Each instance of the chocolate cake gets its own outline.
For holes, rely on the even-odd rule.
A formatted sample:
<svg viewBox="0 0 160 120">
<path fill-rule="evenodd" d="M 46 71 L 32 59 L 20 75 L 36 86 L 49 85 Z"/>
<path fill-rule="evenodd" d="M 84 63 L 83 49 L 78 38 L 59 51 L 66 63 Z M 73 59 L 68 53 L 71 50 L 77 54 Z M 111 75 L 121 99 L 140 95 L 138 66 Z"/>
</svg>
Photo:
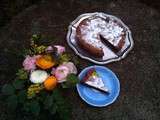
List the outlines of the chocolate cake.
<svg viewBox="0 0 160 120">
<path fill-rule="evenodd" d="M 90 17 L 85 19 L 80 22 L 76 30 L 76 39 L 79 46 L 86 51 L 92 55 L 96 57 L 103 57 L 105 52 L 104 48 L 108 48 L 116 54 L 116 53 L 120 51 L 125 43 L 125 39 L 126 35 L 125 30 L 119 22 L 118 24 L 118 21 L 109 18 L 104 18 L 97 16 L 95 17 Z"/>
</svg>

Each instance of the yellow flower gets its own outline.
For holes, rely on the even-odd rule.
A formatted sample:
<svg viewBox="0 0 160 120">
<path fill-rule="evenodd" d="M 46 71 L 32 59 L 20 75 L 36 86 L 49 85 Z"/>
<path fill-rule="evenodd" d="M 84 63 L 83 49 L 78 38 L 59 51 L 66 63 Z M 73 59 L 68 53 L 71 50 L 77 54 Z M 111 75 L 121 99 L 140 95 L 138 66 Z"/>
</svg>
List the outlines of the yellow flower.
<svg viewBox="0 0 160 120">
<path fill-rule="evenodd" d="M 45 52 L 46 46 L 42 45 L 35 48 L 35 49 L 38 54 L 40 54 L 44 52 Z"/>
<path fill-rule="evenodd" d="M 30 85 L 27 91 L 27 98 L 30 99 L 32 98 L 41 91 L 44 87 L 40 84 L 33 84 L 31 85 Z"/>
</svg>

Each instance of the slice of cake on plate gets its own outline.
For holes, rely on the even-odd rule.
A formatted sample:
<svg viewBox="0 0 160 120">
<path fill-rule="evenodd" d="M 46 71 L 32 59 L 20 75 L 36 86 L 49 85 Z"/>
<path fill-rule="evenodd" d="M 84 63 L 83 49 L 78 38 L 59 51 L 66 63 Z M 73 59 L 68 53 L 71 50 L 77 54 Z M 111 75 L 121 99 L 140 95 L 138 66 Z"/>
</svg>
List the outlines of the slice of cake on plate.
<svg viewBox="0 0 160 120">
<path fill-rule="evenodd" d="M 83 80 L 81 80 L 81 83 L 88 86 L 103 92 L 108 93 L 109 93 L 109 89 L 105 86 L 103 80 L 102 79 L 98 74 L 94 68 L 93 68 L 89 70 L 86 74 Z"/>
</svg>

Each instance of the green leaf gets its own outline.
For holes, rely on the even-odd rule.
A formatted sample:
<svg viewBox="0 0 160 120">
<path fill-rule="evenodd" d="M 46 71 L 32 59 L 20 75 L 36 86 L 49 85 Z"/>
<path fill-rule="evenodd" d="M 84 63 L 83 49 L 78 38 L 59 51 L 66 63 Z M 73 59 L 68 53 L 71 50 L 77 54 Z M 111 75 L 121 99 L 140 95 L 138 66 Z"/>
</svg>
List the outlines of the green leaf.
<svg viewBox="0 0 160 120">
<path fill-rule="evenodd" d="M 69 88 L 69 87 L 66 83 L 66 82 L 62 83 L 61 84 L 62 88 Z"/>
<path fill-rule="evenodd" d="M 48 36 L 44 35 L 43 35 L 39 33 L 35 34 L 33 34 L 31 38 L 31 45 L 37 45 L 35 44 L 40 45 L 45 45 L 49 46 L 51 42 L 53 42 L 54 39 L 55 41 L 55 37 L 51 36 L 46 35 Z"/>
<path fill-rule="evenodd" d="M 27 91 L 25 90 L 21 90 L 23 91 L 19 91 L 17 94 L 18 99 L 19 103 L 24 103 L 27 98 Z"/>
<path fill-rule="evenodd" d="M 23 110 L 27 113 L 30 111 L 29 106 L 30 104 L 27 100 L 23 105 L 22 111 Z"/>
<path fill-rule="evenodd" d="M 31 39 L 36 42 L 40 40 L 41 36 L 40 34 L 33 34 Z"/>
<path fill-rule="evenodd" d="M 57 105 L 54 103 L 50 108 L 49 110 L 52 115 L 56 113 L 57 109 Z"/>
<path fill-rule="evenodd" d="M 67 62 L 71 60 L 71 56 L 70 55 L 65 53 L 66 54 L 62 54 L 59 59 L 60 64 L 64 62 Z"/>
<path fill-rule="evenodd" d="M 45 52 L 46 46 L 42 45 L 35 47 L 34 50 L 36 54 L 40 54 Z"/>
<path fill-rule="evenodd" d="M 2 88 L 2 93 L 5 95 L 10 95 L 14 94 L 15 90 L 13 86 L 10 84 L 5 84 Z"/>
<path fill-rule="evenodd" d="M 40 105 L 38 101 L 32 100 L 34 101 L 26 101 L 28 102 L 24 103 L 23 110 L 36 116 L 38 116 L 40 112 Z"/>
<path fill-rule="evenodd" d="M 61 94 L 58 89 L 56 89 L 52 92 L 54 93 L 52 94 L 54 98 L 55 103 L 57 106 L 57 111 L 59 115 L 62 120 L 70 120 L 70 119 L 71 113 L 70 115 L 71 111 L 71 110 L 69 106 L 70 106 L 69 103 L 67 103 Z"/>
<path fill-rule="evenodd" d="M 81 65 L 80 64 L 80 60 L 77 56 L 73 56 L 72 54 L 72 60 L 70 60 L 74 62 L 73 63 L 77 66 Z"/>
<path fill-rule="evenodd" d="M 77 77 L 78 76 L 72 73 L 67 76 L 67 81 L 68 81 L 73 84 L 77 84 L 79 80 L 79 78 Z"/>
<path fill-rule="evenodd" d="M 40 112 L 40 106 L 38 102 L 36 101 L 34 101 L 30 103 L 30 110 L 33 115 L 38 116 Z"/>
<path fill-rule="evenodd" d="M 63 89 L 64 88 L 68 88 L 73 87 L 78 83 L 79 79 L 78 78 L 75 74 L 72 73 L 67 76 L 67 81 L 62 84 Z"/>
<path fill-rule="evenodd" d="M 52 95 L 48 95 L 45 100 L 44 103 L 44 108 L 48 110 L 50 110 L 48 111 L 52 114 L 55 114 L 57 109 L 57 106 L 55 102 L 54 101 L 54 96 Z"/>
<path fill-rule="evenodd" d="M 37 98 L 40 102 L 44 102 L 46 98 L 47 94 L 48 96 L 48 91 L 44 91 L 46 90 L 42 91 L 41 91 L 37 97 Z"/>
<path fill-rule="evenodd" d="M 54 100 L 53 102 L 53 96 L 52 95 L 48 95 L 45 100 L 44 103 L 44 105 L 45 109 L 49 109 L 53 104 Z"/>
<path fill-rule="evenodd" d="M 28 49 L 23 49 L 19 54 L 19 56 L 22 56 L 23 58 L 30 54 L 30 50 Z"/>
<path fill-rule="evenodd" d="M 25 84 L 24 85 L 25 81 L 21 80 L 16 80 L 13 82 L 13 87 L 14 85 L 15 89 L 20 89 L 24 88 Z"/>
<path fill-rule="evenodd" d="M 19 69 L 17 73 L 16 74 L 18 79 L 24 80 L 28 78 L 28 72 L 23 69 Z"/>
<path fill-rule="evenodd" d="M 17 107 L 18 102 L 17 97 L 16 95 L 12 95 L 8 97 L 6 101 L 8 106 L 10 109 L 11 110 L 15 110 Z"/>
</svg>

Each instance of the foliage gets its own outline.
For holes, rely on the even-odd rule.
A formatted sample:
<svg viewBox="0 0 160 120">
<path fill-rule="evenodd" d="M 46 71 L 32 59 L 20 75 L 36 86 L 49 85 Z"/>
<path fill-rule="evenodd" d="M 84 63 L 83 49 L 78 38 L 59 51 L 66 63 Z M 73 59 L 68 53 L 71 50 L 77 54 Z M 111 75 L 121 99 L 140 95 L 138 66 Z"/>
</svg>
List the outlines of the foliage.
<svg viewBox="0 0 160 120">
<path fill-rule="evenodd" d="M 57 116 L 58 115 L 61 120 L 69 120 L 70 118 L 71 108 L 70 110 L 70 105 L 64 98 L 61 94 L 61 88 L 68 88 L 73 87 L 77 84 L 78 80 L 78 77 L 74 74 L 69 74 L 66 79 L 68 80 L 61 86 L 58 86 L 54 89 L 52 91 L 48 91 L 44 90 L 44 88 L 43 84 L 34 84 L 29 81 L 31 71 L 27 71 L 22 68 L 17 71 L 15 79 L 10 83 L 4 85 L 1 90 L 4 97 L 3 97 L 5 101 L 5 105 L 12 111 L 18 111 L 22 113 L 24 115 L 32 115 L 39 119 L 43 114 L 40 113 L 48 113 L 51 115 Z M 25 51 L 23 54 L 25 57 L 27 54 L 32 55 L 42 54 L 45 52 L 46 46 L 44 45 L 39 45 L 39 44 L 42 39 L 41 35 L 33 35 L 31 39 L 31 48 Z M 72 57 L 69 54 L 65 53 L 66 54 L 61 54 L 58 58 L 58 63 L 56 64 L 61 64 L 61 63 L 70 61 Z"/>
<path fill-rule="evenodd" d="M 59 62 L 60 64 L 64 62 L 67 62 L 71 60 L 71 56 L 68 54 L 62 54 L 59 58 Z"/>
<path fill-rule="evenodd" d="M 37 85 L 31 85 L 28 89 L 32 90 L 34 91 L 29 94 L 33 93 L 28 98 L 26 84 L 23 80 L 16 80 L 11 83 L 7 84 L 5 84 L 2 88 L 2 92 L 5 97 L 6 97 L 5 102 L 6 102 L 6 106 L 12 111 L 16 110 L 17 108 L 20 109 L 28 114 L 31 114 L 35 116 L 41 115 L 39 114 L 42 113 L 47 110 L 49 113 L 54 115 L 57 113 L 59 117 L 63 120 L 68 120 L 70 115 L 70 112 L 69 103 L 66 102 L 59 91 L 59 88 L 54 89 L 53 92 L 49 93 L 44 91 L 40 93 L 34 88 L 40 87 Z M 35 94 L 38 93 L 40 94 L 36 94 L 38 95 Z M 39 90 L 42 88 L 38 89 Z"/>
<path fill-rule="evenodd" d="M 59 115 L 62 120 L 70 120 L 70 116 L 72 116 L 70 114 L 71 110 L 70 112 L 70 107 L 68 106 L 71 106 L 67 103 L 66 102 L 62 96 L 61 95 L 59 90 L 57 89 L 58 90 L 54 90 L 52 94 L 56 104 L 55 104 L 57 107 L 58 108 L 57 111 Z"/>
<path fill-rule="evenodd" d="M 63 88 L 68 88 L 73 87 L 77 84 L 79 80 L 77 76 L 74 74 L 69 74 L 67 77 L 67 81 L 64 83 L 62 85 Z"/>
<path fill-rule="evenodd" d="M 18 79 L 20 79 L 24 80 L 28 78 L 28 74 L 27 71 L 26 71 L 22 68 L 21 70 L 20 68 L 16 74 Z"/>
</svg>

